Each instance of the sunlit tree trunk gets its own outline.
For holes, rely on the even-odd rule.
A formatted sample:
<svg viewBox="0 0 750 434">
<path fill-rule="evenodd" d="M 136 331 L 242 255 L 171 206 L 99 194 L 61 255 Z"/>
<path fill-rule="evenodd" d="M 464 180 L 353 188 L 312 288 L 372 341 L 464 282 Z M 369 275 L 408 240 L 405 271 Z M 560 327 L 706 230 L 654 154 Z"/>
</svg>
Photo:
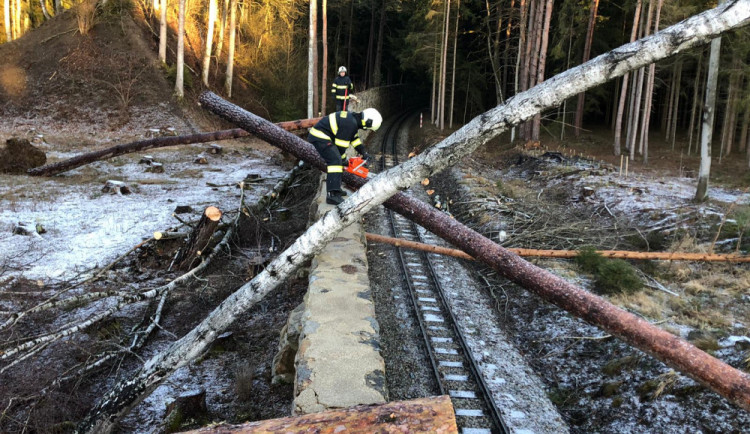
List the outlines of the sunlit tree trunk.
<svg viewBox="0 0 750 434">
<path fill-rule="evenodd" d="M 205 44 L 202 62 L 202 81 L 205 87 L 209 87 L 208 79 L 209 77 L 210 62 L 213 43 L 214 27 L 217 17 L 217 0 L 209 0 L 209 10 L 207 28 Z"/>
<path fill-rule="evenodd" d="M 224 0 L 223 5 L 220 24 L 218 30 L 217 42 L 216 53 L 216 64 L 218 68 L 218 66 L 221 56 L 225 36 L 225 32 L 228 18 L 229 0 Z"/>
<path fill-rule="evenodd" d="M 615 123 L 613 150 L 614 155 L 619 156 L 621 151 L 621 143 L 622 123 L 627 95 L 629 78 L 631 74 L 630 73 L 623 75 L 620 97 L 618 103 L 618 108 Z M 631 32 L 630 43 L 635 40 L 639 23 L 642 0 L 638 0 L 635 10 L 633 22 L 633 26 Z"/>
<path fill-rule="evenodd" d="M 167 0 L 161 0 L 160 15 L 160 28 L 159 47 L 159 51 L 158 56 L 160 61 L 164 64 L 166 63 L 167 41 L 167 10 L 168 4 Z"/>
<path fill-rule="evenodd" d="M 584 63 L 589 60 L 595 24 L 596 22 L 598 10 L 599 0 L 591 0 L 590 13 L 586 36 L 582 61 L 581 63 Z M 582 125 L 583 111 L 584 113 L 585 94 L 581 92 L 578 96 L 575 120 L 575 137 L 579 137 Z"/>
<path fill-rule="evenodd" d="M 13 15 L 14 39 L 20 38 L 23 34 L 23 21 L 21 17 L 22 15 L 22 0 L 15 0 Z"/>
<path fill-rule="evenodd" d="M 45 19 L 46 20 L 52 19 L 47 9 L 46 2 L 46 0 L 40 0 L 40 4 L 43 15 Z"/>
<path fill-rule="evenodd" d="M 382 65 L 382 53 L 386 19 L 386 11 L 387 5 L 385 0 L 382 2 L 379 26 L 377 43 L 375 55 L 375 59 L 373 73 L 373 86 L 377 87 L 381 85 L 382 77 L 382 73 L 381 69 Z"/>
<path fill-rule="evenodd" d="M 178 25 L 178 43 L 176 69 L 176 78 L 175 91 L 178 97 L 178 98 L 184 98 L 184 36 L 185 18 L 186 0 L 179 0 Z"/>
<path fill-rule="evenodd" d="M 701 144 L 700 153 L 701 157 L 698 178 L 697 190 L 694 199 L 698 202 L 704 201 L 707 197 L 708 191 L 711 161 L 711 144 L 714 124 L 717 86 L 718 82 L 718 71 L 720 59 L 721 37 L 712 39 L 708 66 L 701 136 Z M 723 4 L 725 0 L 721 2 Z"/>
<path fill-rule="evenodd" d="M 323 48 L 322 69 L 321 104 L 320 112 L 323 114 L 327 114 L 326 101 L 328 92 L 327 85 L 328 50 L 327 29 L 327 0 L 322 0 L 322 42 Z"/>
<path fill-rule="evenodd" d="M 59 15 L 62 11 L 62 5 L 61 0 L 53 0 L 53 3 L 55 15 Z"/>
<path fill-rule="evenodd" d="M 12 36 L 11 21 L 10 11 L 11 7 L 10 6 L 11 0 L 4 0 L 4 23 L 6 39 L 6 43 L 13 40 Z"/>
<path fill-rule="evenodd" d="M 459 27 L 460 9 L 460 0 L 457 1 L 456 23 L 454 36 L 453 53 L 452 75 L 451 94 L 449 108 L 449 128 L 452 129 L 453 125 L 454 100 L 455 94 L 456 63 L 457 47 L 457 39 Z"/>
<path fill-rule="evenodd" d="M 317 106 L 317 95 L 316 90 L 317 84 L 316 79 L 317 57 L 317 0 L 310 0 L 309 21 L 308 57 L 308 105 L 307 112 L 308 118 L 314 117 L 314 111 Z"/>
<path fill-rule="evenodd" d="M 236 42 L 237 0 L 230 0 L 229 21 L 229 34 L 227 60 L 225 79 L 225 89 L 227 96 L 231 98 L 232 94 L 233 67 L 234 63 L 234 55 Z"/>
</svg>

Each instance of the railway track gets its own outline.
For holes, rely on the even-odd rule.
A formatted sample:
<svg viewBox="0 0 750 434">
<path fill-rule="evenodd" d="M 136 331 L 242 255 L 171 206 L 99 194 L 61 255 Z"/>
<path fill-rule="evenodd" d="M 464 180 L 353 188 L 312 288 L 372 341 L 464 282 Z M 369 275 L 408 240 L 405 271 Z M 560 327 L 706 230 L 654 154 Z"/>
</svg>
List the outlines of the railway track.
<svg viewBox="0 0 750 434">
<path fill-rule="evenodd" d="M 433 370 L 442 394 L 449 394 L 453 403 L 460 432 L 469 434 L 502 433 L 509 432 L 493 400 L 456 320 L 445 299 L 445 290 L 441 284 L 437 271 L 445 267 L 444 258 L 437 255 L 398 248 L 398 258 L 401 266 L 403 279 L 407 286 Z M 392 236 L 413 241 L 436 243 L 435 236 L 404 217 L 389 210 L 387 214 Z M 404 114 L 386 128 L 381 149 L 380 170 L 385 170 L 398 164 L 398 134 L 408 118 L 408 114 Z"/>
</svg>

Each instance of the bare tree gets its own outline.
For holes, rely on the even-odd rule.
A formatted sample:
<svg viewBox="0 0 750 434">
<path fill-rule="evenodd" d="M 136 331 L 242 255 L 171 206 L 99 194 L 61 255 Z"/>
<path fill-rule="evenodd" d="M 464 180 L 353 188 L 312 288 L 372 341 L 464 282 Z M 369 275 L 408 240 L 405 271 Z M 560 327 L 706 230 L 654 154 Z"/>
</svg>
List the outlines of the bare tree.
<svg viewBox="0 0 750 434">
<path fill-rule="evenodd" d="M 457 1 L 456 22 L 453 49 L 452 79 L 451 86 L 451 94 L 449 108 L 450 106 L 448 120 L 449 118 L 449 128 L 452 129 L 453 123 L 454 100 L 455 94 L 456 61 L 457 47 L 457 40 L 459 28 L 460 8 L 460 0 Z M 500 83 L 495 83 L 498 85 Z M 494 65 L 493 68 L 494 71 Z"/>
<path fill-rule="evenodd" d="M 317 107 L 317 94 L 316 90 L 317 86 L 316 74 L 317 62 L 317 0 L 310 0 L 309 21 L 308 59 L 308 100 L 307 117 L 311 119 L 314 115 L 314 111 Z"/>
<path fill-rule="evenodd" d="M 450 7 L 451 1 L 447 0 L 445 4 L 445 13 L 442 40 L 439 85 L 438 108 L 438 127 L 440 130 L 444 130 L 445 112 L 445 90 L 447 70 L 447 49 L 449 34 L 449 29 Z"/>
<path fill-rule="evenodd" d="M 373 70 L 373 78 L 372 83 L 374 87 L 381 86 L 382 74 L 381 68 L 382 60 L 382 55 L 386 18 L 386 11 L 387 5 L 386 0 L 383 0 L 381 7 L 378 36 L 375 53 L 375 58 Z"/>
<path fill-rule="evenodd" d="M 205 87 L 209 87 L 208 79 L 209 75 L 210 63 L 213 41 L 214 27 L 217 17 L 217 0 L 209 0 L 209 10 L 207 27 L 206 38 L 203 57 L 202 68 L 202 81 Z"/>
<path fill-rule="evenodd" d="M 9 42 L 13 40 L 12 35 L 11 25 L 10 6 L 11 0 L 4 0 L 4 18 L 5 26 L 6 42 Z"/>
<path fill-rule="evenodd" d="M 160 0 L 161 3 L 160 8 L 160 27 L 159 48 L 159 52 L 158 56 L 160 61 L 164 64 L 166 64 L 167 38 L 167 16 L 168 0 Z"/>
<path fill-rule="evenodd" d="M 628 86 L 630 74 L 626 73 L 622 80 L 622 84 L 615 124 L 613 149 L 614 155 L 619 156 L 621 151 L 621 143 L 622 123 L 627 95 Z M 637 35 L 637 31 L 639 23 L 642 0 L 638 0 L 635 10 L 630 40 L 631 42 L 635 41 Z"/>
<path fill-rule="evenodd" d="M 590 13 L 586 36 L 582 61 L 584 63 L 589 60 L 594 30 L 598 12 L 599 0 L 591 0 Z M 579 137 L 582 123 L 585 99 L 584 100 L 585 94 L 581 92 L 578 97 L 575 120 L 575 127 L 574 129 L 575 137 Z"/>
<path fill-rule="evenodd" d="M 216 64 L 218 69 L 218 66 L 223 47 L 224 40 L 228 17 L 229 4 L 229 0 L 223 0 L 223 4 L 220 24 L 218 28 L 217 44 L 216 51 Z"/>
<path fill-rule="evenodd" d="M 321 108 L 320 112 L 325 115 L 327 111 L 326 106 L 327 89 L 328 57 L 327 23 L 327 0 L 322 0 L 322 25 L 323 23 L 322 36 L 323 54 L 322 65 Z"/>
<path fill-rule="evenodd" d="M 314 224 L 288 249 L 282 253 L 259 274 L 231 295 L 193 330 L 148 361 L 133 377 L 120 382 L 100 400 L 78 427 L 79 431 L 111 431 L 113 422 L 173 372 L 202 354 L 220 333 L 228 327 L 236 318 L 291 275 L 343 229 L 398 192 L 444 169 L 508 129 L 511 125 L 530 118 L 542 110 L 559 105 L 563 100 L 621 75 L 702 43 L 724 31 L 747 24 L 750 20 L 750 0 L 738 0 L 727 6 L 705 12 L 666 29 L 663 33 L 623 47 L 550 79 L 535 89 L 479 116 L 434 147 L 366 183 L 361 178 L 349 177 L 352 182 L 359 180 L 361 189 Z M 618 317 L 610 322 L 596 322 L 606 330 L 655 356 L 720 393 L 742 408 L 750 409 L 750 377 L 702 352 L 679 338 L 631 314 L 614 308 L 603 300 L 546 271 L 537 268 L 486 239 L 476 239 L 476 244 L 468 243 L 452 235 L 449 227 L 460 224 L 444 216 L 440 220 L 448 225 L 441 227 L 421 219 L 432 231 L 462 247 L 476 259 L 497 263 L 507 278 L 537 292 L 558 288 L 566 295 L 558 304 L 589 320 L 605 309 Z M 223 116 L 245 129 L 262 134 L 264 140 L 273 141 L 277 130 L 267 127 L 262 119 L 251 115 L 240 108 L 223 106 Z M 306 150 L 305 158 L 315 162 L 316 167 L 323 168 L 322 158 L 300 138 L 291 135 L 284 138 Z M 220 98 L 208 92 L 201 97 L 201 102 L 220 111 Z M 414 218 L 409 209 L 398 205 L 410 200 L 401 195 L 399 201 L 389 200 L 390 206 Z M 427 204 L 419 210 L 438 212 Z M 647 331 L 648 336 L 639 335 L 634 329 Z M 459 233 L 468 234 L 468 228 Z"/>
<path fill-rule="evenodd" d="M 175 90 L 178 98 L 184 98 L 184 35 L 186 7 L 186 0 L 179 0 L 178 37 L 177 62 L 176 63 L 176 79 Z"/>
<path fill-rule="evenodd" d="M 721 37 L 716 37 L 711 43 L 707 75 L 704 107 L 701 136 L 701 144 L 700 153 L 701 157 L 699 169 L 697 188 L 694 200 L 699 202 L 703 201 L 707 198 L 711 163 L 711 146 L 715 115 L 716 95 L 718 80 L 718 71 L 720 60 Z M 722 0 L 721 2 L 722 6 L 727 0 Z"/>
<path fill-rule="evenodd" d="M 230 11 L 229 13 L 230 17 L 229 38 L 228 45 L 227 64 L 225 78 L 225 91 L 230 99 L 232 95 L 232 89 L 233 71 L 236 33 L 237 9 L 237 0 L 230 0 Z"/>
</svg>

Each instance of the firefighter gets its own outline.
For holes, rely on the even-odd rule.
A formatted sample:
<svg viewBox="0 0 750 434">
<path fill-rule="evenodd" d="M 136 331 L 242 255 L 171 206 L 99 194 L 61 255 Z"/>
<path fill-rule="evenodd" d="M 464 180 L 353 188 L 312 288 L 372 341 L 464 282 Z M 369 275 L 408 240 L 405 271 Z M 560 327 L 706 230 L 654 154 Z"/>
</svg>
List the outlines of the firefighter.
<svg viewBox="0 0 750 434">
<path fill-rule="evenodd" d="M 351 80 L 347 75 L 347 70 L 345 66 L 340 66 L 338 70 L 338 76 L 333 80 L 331 92 L 335 95 L 336 101 L 336 111 L 347 110 L 349 98 L 353 96 L 352 93 L 354 88 Z"/>
<path fill-rule="evenodd" d="M 382 123 L 382 117 L 376 109 L 368 108 L 361 112 L 338 111 L 330 114 L 319 121 L 309 132 L 307 140 L 313 145 L 326 162 L 327 167 L 326 190 L 326 203 L 336 205 L 340 204 L 346 194 L 341 187 L 344 166 L 346 162 L 346 151 L 349 146 L 353 147 L 356 152 L 362 156 L 365 161 L 370 160 L 370 156 L 366 151 L 358 135 L 358 129 L 377 130 Z"/>
</svg>

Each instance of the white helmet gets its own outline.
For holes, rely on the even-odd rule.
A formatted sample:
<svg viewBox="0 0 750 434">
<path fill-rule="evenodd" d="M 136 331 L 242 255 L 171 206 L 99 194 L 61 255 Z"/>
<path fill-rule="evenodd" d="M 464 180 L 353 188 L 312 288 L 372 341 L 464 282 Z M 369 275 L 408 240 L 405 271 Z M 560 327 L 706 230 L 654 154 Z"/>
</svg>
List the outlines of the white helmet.
<svg viewBox="0 0 750 434">
<path fill-rule="evenodd" d="M 366 108 L 362 113 L 363 122 L 365 128 L 375 131 L 381 126 L 383 120 L 381 114 L 374 108 Z"/>
<path fill-rule="evenodd" d="M 338 73 L 340 74 L 342 72 L 346 73 L 347 71 L 346 67 L 344 66 L 340 66 L 338 69 Z"/>
</svg>

